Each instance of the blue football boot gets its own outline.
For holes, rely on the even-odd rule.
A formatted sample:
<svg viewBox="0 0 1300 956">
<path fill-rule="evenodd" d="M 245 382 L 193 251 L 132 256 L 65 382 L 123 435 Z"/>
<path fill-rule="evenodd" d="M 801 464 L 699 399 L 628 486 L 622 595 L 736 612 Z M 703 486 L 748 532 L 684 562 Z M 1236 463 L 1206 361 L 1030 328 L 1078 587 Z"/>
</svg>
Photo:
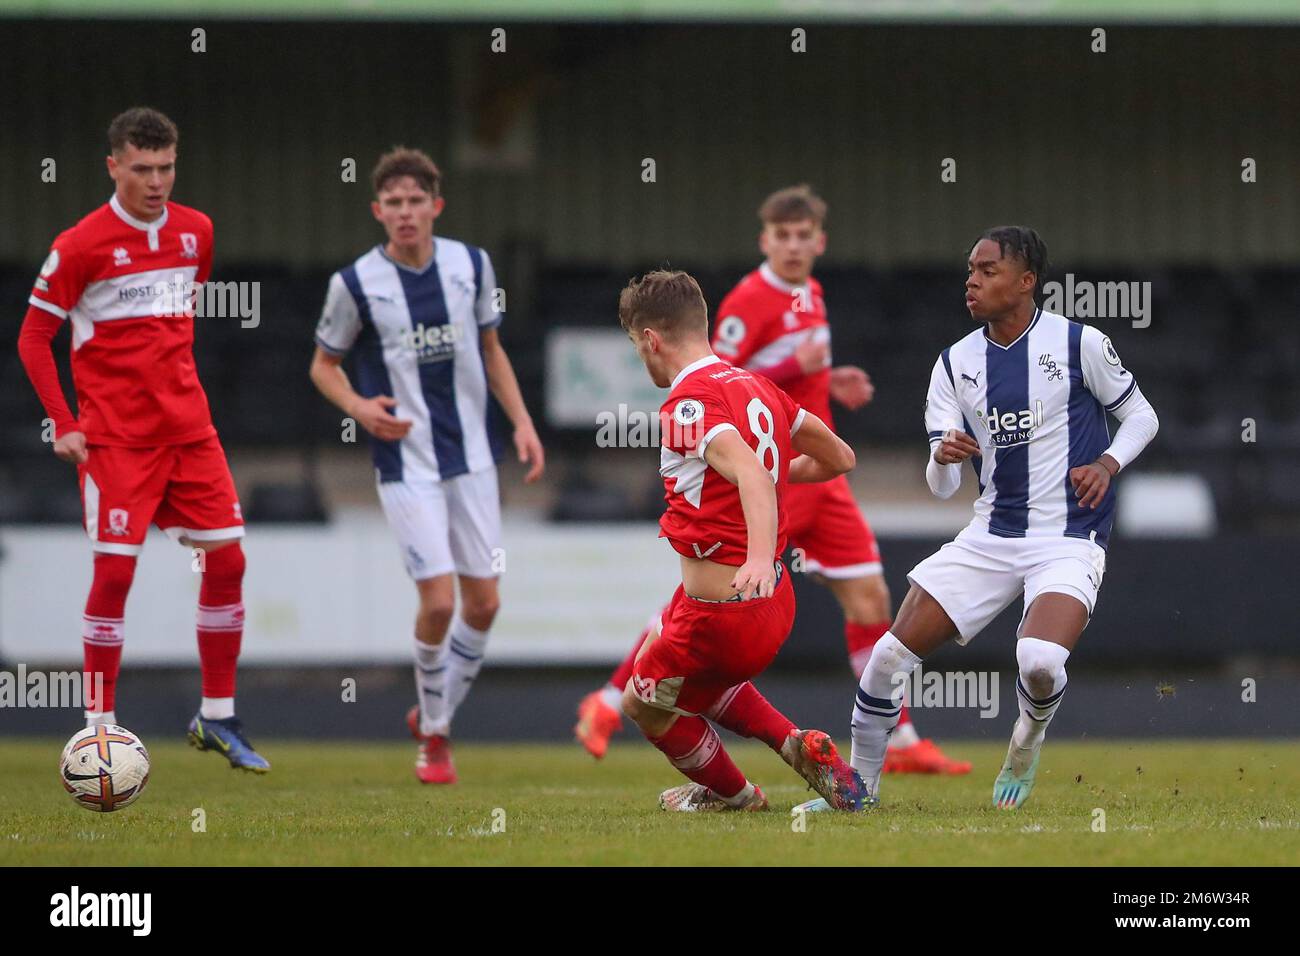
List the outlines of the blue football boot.
<svg viewBox="0 0 1300 956">
<path fill-rule="evenodd" d="M 208 719 L 196 714 L 188 726 L 188 742 L 200 751 L 214 750 L 226 757 L 232 768 L 245 770 L 261 774 L 270 771 L 270 763 L 255 751 L 243 733 L 241 721 L 236 717 L 221 719 Z"/>
</svg>

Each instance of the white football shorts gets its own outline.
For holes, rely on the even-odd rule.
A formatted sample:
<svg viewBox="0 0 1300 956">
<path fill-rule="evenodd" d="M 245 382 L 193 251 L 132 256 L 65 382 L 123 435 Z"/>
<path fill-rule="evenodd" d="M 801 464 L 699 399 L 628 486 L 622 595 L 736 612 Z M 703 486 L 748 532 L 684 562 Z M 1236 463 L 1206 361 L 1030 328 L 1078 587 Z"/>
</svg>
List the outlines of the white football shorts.
<svg viewBox="0 0 1300 956">
<path fill-rule="evenodd" d="M 1010 538 L 991 534 L 975 521 L 949 543 L 914 567 L 907 578 L 935 598 L 959 630 L 958 644 L 965 644 L 982 631 L 998 614 L 1023 594 L 1022 626 L 1027 609 L 1040 594 L 1051 592 L 1069 595 L 1083 603 L 1091 617 L 1105 571 L 1106 550 L 1089 539 L 1049 536 Z"/>
<path fill-rule="evenodd" d="M 378 483 L 378 495 L 389 524 L 396 536 L 405 566 L 413 579 L 420 580 L 454 572 L 469 577 L 494 578 L 499 576 L 500 510 L 497 470 L 493 467 L 441 481 L 391 481 Z"/>
</svg>

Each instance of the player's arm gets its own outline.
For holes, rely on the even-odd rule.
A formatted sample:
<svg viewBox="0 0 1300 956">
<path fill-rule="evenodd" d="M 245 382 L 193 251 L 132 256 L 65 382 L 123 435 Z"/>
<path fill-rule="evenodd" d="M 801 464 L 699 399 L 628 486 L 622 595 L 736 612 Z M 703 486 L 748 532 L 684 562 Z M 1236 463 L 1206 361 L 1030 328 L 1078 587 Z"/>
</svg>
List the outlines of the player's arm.
<svg viewBox="0 0 1300 956">
<path fill-rule="evenodd" d="M 1109 338 L 1093 327 L 1085 326 L 1081 337 L 1080 354 L 1084 385 L 1121 424 L 1110 446 L 1094 462 L 1070 469 L 1069 478 L 1081 506 L 1095 509 L 1103 500 L 1114 477 L 1138 456 L 1158 431 L 1159 423 L 1154 409 L 1142 394 L 1132 374 L 1124 368 Z"/>
<path fill-rule="evenodd" d="M 841 439 L 818 417 L 802 408 L 792 430 L 791 443 L 795 451 L 800 453 L 790 462 L 788 480 L 792 483 L 802 483 L 826 481 L 852 470 L 856 463 L 855 455 L 851 447 Z"/>
<path fill-rule="evenodd" d="M 513 438 L 519 462 L 530 465 L 524 479 L 529 484 L 541 477 L 544 469 L 544 450 L 522 396 L 512 364 L 499 338 L 498 329 L 504 317 L 503 310 L 498 306 L 495 270 L 489 255 L 484 250 L 477 250 L 481 265 L 480 289 L 475 306 L 476 319 L 480 332 L 480 342 L 485 371 L 489 387 L 513 426 Z"/>
<path fill-rule="evenodd" d="M 717 314 L 721 317 L 716 324 L 712 341 L 714 351 L 733 364 L 762 374 L 778 385 L 783 385 L 793 380 L 819 371 L 829 363 L 829 345 L 825 342 L 814 342 L 811 330 L 796 347 L 793 353 L 785 358 L 774 362 L 756 361 L 757 353 L 773 339 L 772 331 L 760 320 L 745 316 L 743 301 L 729 295 L 720 305 Z"/>
<path fill-rule="evenodd" d="M 925 418 L 931 453 L 927 461 L 926 480 L 933 494 L 942 499 L 950 498 L 961 485 L 960 463 L 980 454 L 980 447 L 973 437 L 966 432 L 951 375 L 941 356 L 933 368 L 925 412 Z"/>
<path fill-rule="evenodd" d="M 18 351 L 25 370 L 54 428 L 54 453 L 62 460 L 77 464 L 87 461 L 88 453 L 85 435 L 66 401 L 52 349 L 53 339 L 80 299 L 86 285 L 84 259 L 72 234 L 64 233 L 55 240 L 35 282 L 29 301 L 29 308 L 19 332 Z"/>
<path fill-rule="evenodd" d="M 356 421 L 369 433 L 380 440 L 389 441 L 399 440 L 407 434 L 412 426 L 411 420 L 396 417 L 392 410 L 398 404 L 392 396 L 363 397 L 355 391 L 341 365 L 345 356 L 331 353 L 318 344 L 309 370 L 310 378 L 320 392 L 346 415 Z"/>
<path fill-rule="evenodd" d="M 774 592 L 775 574 L 773 559 L 777 537 L 777 500 L 773 476 L 734 427 L 724 427 L 706 442 L 703 453 L 706 463 L 727 480 L 738 487 L 747 530 L 747 554 L 745 563 L 738 569 L 731 585 L 747 599 L 752 596 L 769 597 Z"/>
<path fill-rule="evenodd" d="M 544 467 L 544 451 L 532 420 L 524 402 L 511 362 L 501 342 L 496 328 L 488 328 L 480 332 L 484 365 L 489 386 L 514 428 L 514 441 L 520 462 L 530 464 L 524 479 L 526 483 L 535 481 L 542 475 Z"/>
<path fill-rule="evenodd" d="M 369 433 L 380 440 L 395 441 L 405 436 L 412 426 L 412 421 L 398 418 L 390 411 L 398 405 L 392 396 L 364 397 L 355 392 L 341 364 L 362 330 L 358 307 L 340 273 L 335 273 L 331 278 L 321 316 L 316 329 L 316 347 L 309 371 L 310 378 L 320 392 L 346 415 L 359 423 Z"/>
<path fill-rule="evenodd" d="M 54 424 L 54 453 L 62 460 L 76 464 L 86 461 L 88 456 L 85 436 L 66 401 L 52 349 L 52 341 L 64 323 L 62 319 L 36 306 L 30 306 L 20 329 L 18 344 L 20 359 L 48 417 Z"/>
</svg>

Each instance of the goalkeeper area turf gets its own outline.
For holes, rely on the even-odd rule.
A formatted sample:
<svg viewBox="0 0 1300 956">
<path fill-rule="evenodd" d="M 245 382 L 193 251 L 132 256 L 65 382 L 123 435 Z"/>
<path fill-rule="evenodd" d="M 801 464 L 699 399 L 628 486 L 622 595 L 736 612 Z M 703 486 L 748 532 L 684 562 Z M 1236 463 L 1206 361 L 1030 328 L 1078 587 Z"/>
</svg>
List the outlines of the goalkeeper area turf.
<svg viewBox="0 0 1300 956">
<path fill-rule="evenodd" d="M 656 750 L 641 741 L 622 741 L 599 763 L 573 744 L 521 745 L 465 744 L 454 754 L 461 782 L 451 787 L 422 786 L 413 778 L 413 742 L 370 744 L 257 740 L 274 769 L 264 778 L 232 771 L 218 755 L 196 753 L 181 742 L 147 740 L 153 767 L 147 790 L 134 806 L 108 815 L 89 812 L 73 804 L 60 785 L 57 770 L 62 740 L 0 741 L 6 784 L 0 791 L 0 865 L 666 865 L 1099 865 L 1293 865 L 1300 856 L 1300 749 L 1294 741 L 1047 741 L 1034 795 L 1019 812 L 998 811 L 989 798 L 1006 746 L 961 741 L 950 748 L 976 765 L 965 777 L 886 776 L 879 810 L 856 816 L 822 813 L 792 819 L 789 808 L 812 796 L 777 756 L 757 744 L 728 743 L 738 763 L 766 792 L 773 808 L 766 813 L 670 814 L 657 809 L 658 792 L 683 780 Z"/>
</svg>

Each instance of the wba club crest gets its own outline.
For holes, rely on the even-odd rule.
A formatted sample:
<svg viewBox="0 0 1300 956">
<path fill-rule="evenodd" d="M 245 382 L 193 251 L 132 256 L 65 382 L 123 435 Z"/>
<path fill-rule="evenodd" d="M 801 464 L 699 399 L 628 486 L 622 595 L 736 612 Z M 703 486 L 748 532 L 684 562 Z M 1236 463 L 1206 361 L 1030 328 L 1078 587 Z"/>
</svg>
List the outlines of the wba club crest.
<svg viewBox="0 0 1300 956">
<path fill-rule="evenodd" d="M 128 534 L 128 524 L 129 514 L 126 509 L 118 508 L 113 508 L 108 512 L 109 533 L 116 536 L 123 536 Z"/>
</svg>

